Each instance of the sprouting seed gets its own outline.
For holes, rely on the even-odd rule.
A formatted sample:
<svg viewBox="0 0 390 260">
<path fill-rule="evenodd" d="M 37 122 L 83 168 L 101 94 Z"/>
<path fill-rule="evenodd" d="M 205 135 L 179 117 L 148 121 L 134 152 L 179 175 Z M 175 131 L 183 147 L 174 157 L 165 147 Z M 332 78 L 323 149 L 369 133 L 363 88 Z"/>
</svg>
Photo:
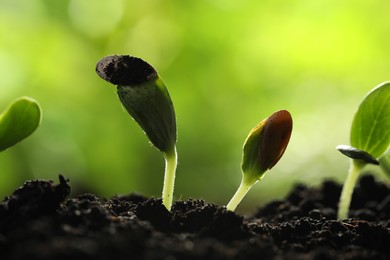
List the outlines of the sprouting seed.
<svg viewBox="0 0 390 260">
<path fill-rule="evenodd" d="M 230 201 L 226 206 L 227 210 L 234 211 L 237 206 L 246 194 L 264 175 L 266 171 L 271 169 L 280 160 L 286 149 L 291 135 L 293 124 L 292 118 L 290 114 L 287 110 L 281 110 L 274 113 L 269 117 L 260 122 L 256 127 L 251 130 L 243 146 L 243 154 L 241 167 L 242 171 L 242 179 L 238 189 Z"/>
<path fill-rule="evenodd" d="M 162 199 L 166 208 L 170 211 L 172 203 L 174 184 L 177 162 L 176 142 L 177 138 L 176 121 L 174 107 L 167 89 L 157 72 L 150 64 L 139 58 L 127 55 L 113 55 L 102 58 L 97 64 L 96 69 L 97 74 L 103 79 L 117 86 L 117 93 L 121 102 L 127 111 L 131 116 L 140 126 L 148 137 L 150 141 L 156 148 L 162 152 L 166 162 L 163 190 Z"/>
</svg>

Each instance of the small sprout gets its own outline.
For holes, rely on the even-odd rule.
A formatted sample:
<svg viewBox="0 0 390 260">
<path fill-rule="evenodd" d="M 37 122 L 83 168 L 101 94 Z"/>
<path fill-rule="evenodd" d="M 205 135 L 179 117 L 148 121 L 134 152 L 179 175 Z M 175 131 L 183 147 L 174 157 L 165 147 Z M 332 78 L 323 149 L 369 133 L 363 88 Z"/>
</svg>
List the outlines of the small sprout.
<svg viewBox="0 0 390 260">
<path fill-rule="evenodd" d="M 21 97 L 12 102 L 4 112 L 0 114 L 0 151 L 3 151 L 21 141 L 30 135 L 36 130 L 39 125 L 41 121 L 41 109 L 38 103 L 33 99 L 29 97 Z"/>
<path fill-rule="evenodd" d="M 290 113 L 285 110 L 281 110 L 274 113 L 269 117 L 260 122 L 256 127 L 251 130 L 243 146 L 243 154 L 241 167 L 242 169 L 242 179 L 238 189 L 230 201 L 226 206 L 227 210 L 234 211 L 237 206 L 246 194 L 264 175 L 266 171 L 271 169 L 281 158 L 288 144 L 291 135 L 293 123 Z"/>
<path fill-rule="evenodd" d="M 177 164 L 176 141 L 177 137 L 176 128 L 176 120 L 174 108 L 168 90 L 156 71 L 151 65 L 139 58 L 126 55 L 115 55 L 102 58 L 97 64 L 96 69 L 97 74 L 103 79 L 117 86 L 117 93 L 121 102 L 133 119 L 138 123 L 154 146 L 163 153 L 166 162 L 164 182 L 162 198 L 163 203 L 168 210 L 171 209 L 176 168 Z"/>
<path fill-rule="evenodd" d="M 348 217 L 350 203 L 353 191 L 360 173 L 367 164 L 379 165 L 386 161 L 384 157 L 389 148 L 390 142 L 390 82 L 385 82 L 376 87 L 369 92 L 363 100 L 354 116 L 351 129 L 351 146 L 341 145 L 336 147 L 340 152 L 349 157 L 351 161 L 348 175 L 344 183 L 340 198 L 338 213 L 338 219 L 343 219 Z"/>
</svg>

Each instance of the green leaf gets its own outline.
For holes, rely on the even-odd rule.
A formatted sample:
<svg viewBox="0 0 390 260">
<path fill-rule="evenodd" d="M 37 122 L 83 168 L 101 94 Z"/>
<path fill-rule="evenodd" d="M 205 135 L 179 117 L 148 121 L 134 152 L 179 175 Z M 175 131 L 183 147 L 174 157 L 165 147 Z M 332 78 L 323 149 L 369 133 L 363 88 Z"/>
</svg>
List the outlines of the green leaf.
<svg viewBox="0 0 390 260">
<path fill-rule="evenodd" d="M 13 102 L 0 116 L 0 152 L 12 146 L 21 141 L 30 135 L 36 130 L 40 123 L 41 119 L 41 110 L 39 105 L 34 99 L 27 97 L 21 97 Z"/>
<path fill-rule="evenodd" d="M 381 84 L 369 92 L 360 105 L 354 117 L 351 130 L 351 145 L 358 149 L 366 152 L 378 159 L 389 147 L 390 141 L 390 82 L 386 82 Z"/>
</svg>

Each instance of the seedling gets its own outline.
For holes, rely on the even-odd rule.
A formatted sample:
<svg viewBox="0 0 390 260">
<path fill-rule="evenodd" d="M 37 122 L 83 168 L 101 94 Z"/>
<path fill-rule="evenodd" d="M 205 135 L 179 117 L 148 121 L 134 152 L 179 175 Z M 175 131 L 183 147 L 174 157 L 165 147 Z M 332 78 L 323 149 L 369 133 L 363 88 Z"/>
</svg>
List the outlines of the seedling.
<svg viewBox="0 0 390 260">
<path fill-rule="evenodd" d="M 361 171 L 368 164 L 378 165 L 383 163 L 383 168 L 389 170 L 389 160 L 386 154 L 389 148 L 390 142 L 390 82 L 385 82 L 376 87 L 369 92 L 363 100 L 354 116 L 351 129 L 350 136 L 351 146 L 345 145 L 340 145 L 336 147 L 339 151 L 351 159 L 349 171 L 343 186 L 339 203 L 338 215 L 338 219 L 343 219 L 348 217 L 351 199 L 356 182 Z"/>
<path fill-rule="evenodd" d="M 30 135 L 36 130 L 40 123 L 41 119 L 41 110 L 39 104 L 33 99 L 29 97 L 21 97 L 12 102 L 5 110 L 4 112 L 0 114 L 0 152 L 5 150 L 21 141 Z"/>
<path fill-rule="evenodd" d="M 293 123 L 290 113 L 285 110 L 281 110 L 274 113 L 269 117 L 260 122 L 256 127 L 251 130 L 243 146 L 243 154 L 241 167 L 242 169 L 242 179 L 238 189 L 230 201 L 226 206 L 227 210 L 234 211 L 237 206 L 246 194 L 258 181 L 262 179 L 266 171 L 271 169 L 281 158 L 288 144 L 291 135 Z"/>
<path fill-rule="evenodd" d="M 168 90 L 156 71 L 151 65 L 139 58 L 126 55 L 115 55 L 102 58 L 97 64 L 96 69 L 97 74 L 103 79 L 117 86 L 117 93 L 122 104 L 133 119 L 138 123 L 154 146 L 161 151 L 165 159 L 165 171 L 162 197 L 164 206 L 170 211 L 172 204 L 175 175 L 177 164 L 176 142 L 177 138 L 175 111 Z"/>
</svg>

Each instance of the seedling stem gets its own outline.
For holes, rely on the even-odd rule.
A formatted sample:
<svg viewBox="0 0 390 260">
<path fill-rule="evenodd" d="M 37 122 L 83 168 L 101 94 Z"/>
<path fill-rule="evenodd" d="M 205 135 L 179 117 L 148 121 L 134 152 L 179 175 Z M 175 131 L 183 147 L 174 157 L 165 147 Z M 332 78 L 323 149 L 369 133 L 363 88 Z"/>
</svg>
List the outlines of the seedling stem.
<svg viewBox="0 0 390 260">
<path fill-rule="evenodd" d="M 365 162 L 361 160 L 351 159 L 351 161 L 348 174 L 343 186 L 340 198 L 338 214 L 338 219 L 344 219 L 348 217 L 349 209 L 351 201 L 353 191 L 360 173 L 362 169 L 366 164 Z"/>
<path fill-rule="evenodd" d="M 244 174 L 238 189 L 229 202 L 226 207 L 226 209 L 230 211 L 234 211 L 238 205 L 247 193 L 258 181 L 257 179 L 254 179 L 250 177 L 254 175 L 246 175 Z"/>
<path fill-rule="evenodd" d="M 175 177 L 177 165 L 177 160 L 178 158 L 176 148 L 175 146 L 173 149 L 163 153 L 163 155 L 165 159 L 165 170 L 163 188 L 162 196 L 163 204 L 167 209 L 169 212 L 171 209 L 173 197 L 173 196 Z"/>
</svg>

